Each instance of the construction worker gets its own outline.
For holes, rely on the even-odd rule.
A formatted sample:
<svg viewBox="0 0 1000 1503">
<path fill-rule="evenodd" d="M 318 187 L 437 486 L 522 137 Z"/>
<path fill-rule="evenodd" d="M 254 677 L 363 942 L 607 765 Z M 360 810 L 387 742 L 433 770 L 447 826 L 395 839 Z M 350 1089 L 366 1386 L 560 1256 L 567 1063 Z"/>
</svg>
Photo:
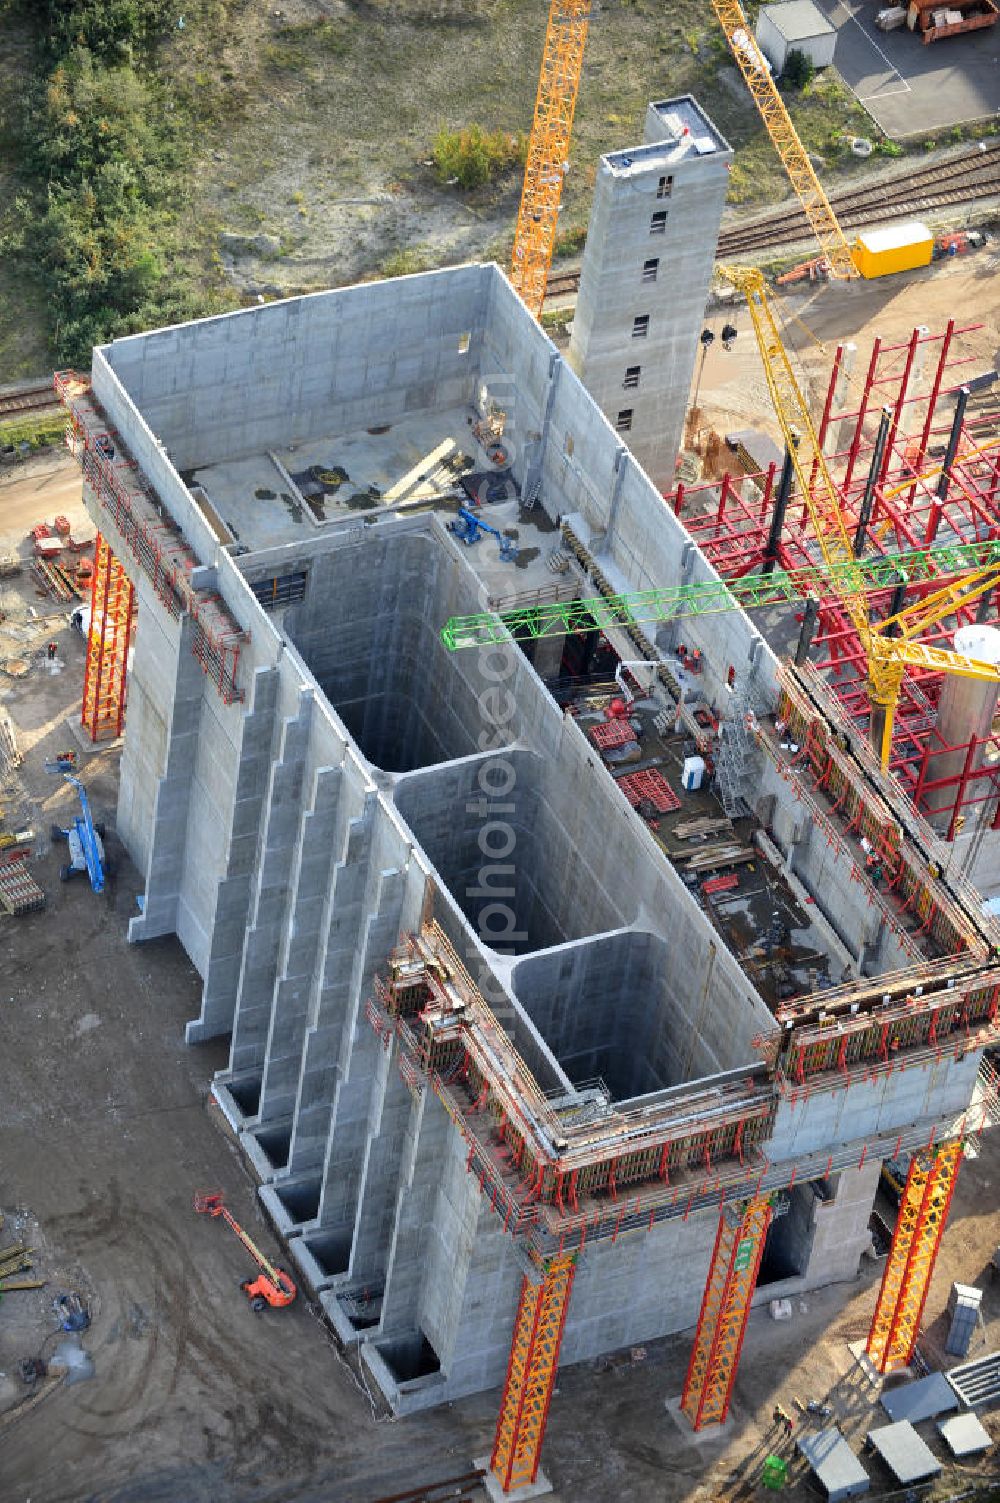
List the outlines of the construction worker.
<svg viewBox="0 0 1000 1503">
<path fill-rule="evenodd" d="M 783 1428 L 785 1432 L 786 1436 L 790 1436 L 794 1426 L 794 1421 L 791 1415 L 778 1403 L 772 1413 L 772 1420 L 774 1424 Z"/>
<path fill-rule="evenodd" d="M 56 658 L 57 654 L 58 646 L 55 641 L 50 641 L 47 645 L 47 657 L 50 662 Z"/>
</svg>

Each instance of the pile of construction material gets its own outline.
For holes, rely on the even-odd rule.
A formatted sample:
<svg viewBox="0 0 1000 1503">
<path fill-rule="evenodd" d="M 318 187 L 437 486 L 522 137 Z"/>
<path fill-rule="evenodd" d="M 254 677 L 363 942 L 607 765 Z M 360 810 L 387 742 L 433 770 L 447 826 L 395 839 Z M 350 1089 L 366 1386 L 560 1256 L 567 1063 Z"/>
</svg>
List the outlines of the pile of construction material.
<svg viewBox="0 0 1000 1503">
<path fill-rule="evenodd" d="M 919 32 L 925 45 L 938 39 L 972 30 L 995 25 L 999 13 L 994 0 L 953 0 L 951 5 L 943 6 L 933 0 L 910 0 L 906 17 L 907 25 L 911 30 Z"/>
<path fill-rule="evenodd" d="M 7 1293 L 42 1288 L 46 1281 L 39 1278 L 18 1278 L 17 1275 L 32 1269 L 33 1248 L 19 1242 L 0 1249 L 0 1297 Z M 0 1230 L 4 1226 L 4 1217 L 0 1212 Z"/>
<path fill-rule="evenodd" d="M 29 535 L 33 545 L 32 573 L 43 591 L 51 594 L 62 603 L 68 604 L 87 595 L 93 575 L 93 541 L 73 539 L 68 518 L 58 515 L 51 525 L 43 522 L 35 526 Z M 67 555 L 81 555 L 74 561 Z"/>
<path fill-rule="evenodd" d="M 22 760 L 13 723 L 6 709 L 0 708 L 0 817 L 0 910 L 14 917 L 45 908 L 46 894 L 26 869 L 25 863 L 30 854 L 34 833 L 28 829 L 18 829 L 16 821 L 10 826 L 8 808 L 15 799 L 19 788 L 16 771 Z"/>
</svg>

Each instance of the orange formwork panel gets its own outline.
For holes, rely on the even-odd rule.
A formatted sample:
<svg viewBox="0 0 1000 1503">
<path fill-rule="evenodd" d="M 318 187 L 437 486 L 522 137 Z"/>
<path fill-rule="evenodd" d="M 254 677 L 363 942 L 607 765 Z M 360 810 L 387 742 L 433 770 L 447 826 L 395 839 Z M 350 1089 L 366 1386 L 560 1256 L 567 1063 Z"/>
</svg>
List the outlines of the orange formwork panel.
<svg viewBox="0 0 1000 1503">
<path fill-rule="evenodd" d="M 120 736 L 123 728 L 126 695 L 127 657 L 134 617 L 134 590 L 126 572 L 101 534 L 96 539 L 91 594 L 91 615 L 87 645 L 81 721 L 93 742 Z"/>
<path fill-rule="evenodd" d="M 955 1139 L 941 1146 L 936 1153 L 926 1151 L 913 1156 L 900 1204 L 897 1222 L 867 1343 L 867 1355 L 877 1370 L 884 1373 L 909 1363 L 916 1344 L 920 1323 L 962 1156 L 962 1139 Z"/>
<path fill-rule="evenodd" d="M 757 1197 L 745 1203 L 741 1213 L 729 1207 L 723 1207 L 680 1406 L 697 1431 L 707 1424 L 722 1423 L 727 1415 L 766 1236 L 773 1212 L 769 1197 Z"/>
<path fill-rule="evenodd" d="M 507 1494 L 535 1483 L 557 1367 L 561 1342 L 576 1265 L 576 1254 L 556 1257 L 548 1264 L 541 1284 L 524 1277 L 522 1287 L 490 1465 L 491 1471 Z"/>
</svg>

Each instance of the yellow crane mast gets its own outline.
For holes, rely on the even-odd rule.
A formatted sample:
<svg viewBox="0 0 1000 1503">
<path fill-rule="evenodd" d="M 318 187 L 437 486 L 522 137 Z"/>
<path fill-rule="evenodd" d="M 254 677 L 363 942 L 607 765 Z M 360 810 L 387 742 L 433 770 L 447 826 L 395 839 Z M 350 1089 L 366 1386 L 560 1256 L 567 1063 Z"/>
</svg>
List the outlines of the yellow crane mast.
<svg viewBox="0 0 1000 1503">
<path fill-rule="evenodd" d="M 878 624 L 871 623 L 863 570 L 854 558 L 852 542 L 842 513 L 839 494 L 828 469 L 804 397 L 790 363 L 765 292 L 764 276 L 757 268 L 719 268 L 722 275 L 745 296 L 773 404 L 825 563 L 838 583 L 838 595 L 858 633 L 867 658 L 872 742 L 885 772 L 888 766 L 895 710 L 907 666 L 1000 683 L 1000 669 L 991 664 L 914 640 L 1000 583 L 1000 564 L 978 569 Z"/>
<path fill-rule="evenodd" d="M 830 268 L 830 276 L 840 279 L 854 278 L 859 275 L 850 246 L 814 170 L 772 77 L 770 69 L 754 38 L 738 0 L 711 0 L 713 10 L 726 36 L 733 56 L 757 106 L 769 136 L 778 154 Z"/>
<path fill-rule="evenodd" d="M 512 254 L 511 281 L 534 316 L 541 315 L 556 236 L 558 212 L 569 153 L 569 147 L 592 5 L 591 0 L 551 0 L 537 95 Z"/>
</svg>

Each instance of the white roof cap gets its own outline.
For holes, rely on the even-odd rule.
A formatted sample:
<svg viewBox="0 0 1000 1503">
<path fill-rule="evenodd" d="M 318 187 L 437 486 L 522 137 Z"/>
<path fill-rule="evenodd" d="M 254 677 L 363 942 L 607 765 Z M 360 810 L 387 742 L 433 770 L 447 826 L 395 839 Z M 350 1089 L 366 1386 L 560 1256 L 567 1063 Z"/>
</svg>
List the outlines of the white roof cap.
<svg viewBox="0 0 1000 1503">
<path fill-rule="evenodd" d="M 882 252 L 932 240 L 932 233 L 923 222 L 911 221 L 905 223 L 859 232 L 858 240 L 871 252 Z"/>
</svg>

